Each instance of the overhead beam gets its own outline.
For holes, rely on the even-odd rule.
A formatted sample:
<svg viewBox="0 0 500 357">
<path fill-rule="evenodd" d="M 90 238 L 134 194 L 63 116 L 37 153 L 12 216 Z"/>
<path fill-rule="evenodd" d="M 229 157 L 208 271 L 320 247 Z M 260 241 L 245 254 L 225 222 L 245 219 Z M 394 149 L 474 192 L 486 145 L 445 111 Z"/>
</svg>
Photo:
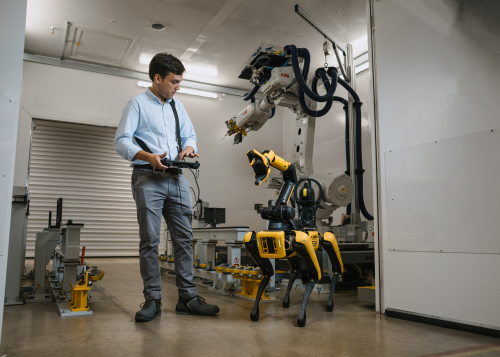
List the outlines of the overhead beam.
<svg viewBox="0 0 500 357">
<path fill-rule="evenodd" d="M 347 48 L 345 44 L 344 44 L 334 36 L 323 26 L 311 16 L 306 12 L 298 5 L 295 5 L 295 12 L 300 16 L 321 34 L 333 43 L 339 49 L 345 54 L 347 52 Z"/>
<path fill-rule="evenodd" d="M 79 62 L 64 60 L 57 58 L 24 53 L 24 61 L 72 69 L 92 72 L 145 81 L 150 81 L 149 75 L 143 72 L 133 71 L 102 66 Z M 240 89 L 192 81 L 186 80 L 182 80 L 182 87 L 227 94 L 241 97 L 248 92 Z M 255 97 L 262 100 L 262 94 L 258 93 Z"/>
</svg>

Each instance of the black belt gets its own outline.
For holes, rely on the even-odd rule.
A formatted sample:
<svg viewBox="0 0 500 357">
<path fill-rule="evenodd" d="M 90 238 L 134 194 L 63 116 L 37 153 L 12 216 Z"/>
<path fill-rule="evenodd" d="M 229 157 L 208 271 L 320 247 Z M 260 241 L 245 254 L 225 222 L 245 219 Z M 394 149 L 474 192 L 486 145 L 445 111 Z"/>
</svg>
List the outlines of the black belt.
<svg viewBox="0 0 500 357">
<path fill-rule="evenodd" d="M 152 166 L 148 164 L 144 164 L 140 165 L 135 165 L 133 166 L 134 168 L 150 170 L 156 172 L 161 172 L 172 175 L 177 175 L 182 174 L 182 169 L 173 167 L 165 169 L 157 169 Z"/>
</svg>

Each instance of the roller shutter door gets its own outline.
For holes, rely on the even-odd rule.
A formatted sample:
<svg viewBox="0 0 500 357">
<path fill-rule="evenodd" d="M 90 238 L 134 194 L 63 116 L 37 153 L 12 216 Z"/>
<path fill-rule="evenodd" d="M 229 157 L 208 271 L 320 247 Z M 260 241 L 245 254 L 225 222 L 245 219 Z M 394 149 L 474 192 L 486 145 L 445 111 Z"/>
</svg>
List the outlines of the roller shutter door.
<svg viewBox="0 0 500 357">
<path fill-rule="evenodd" d="M 63 223 L 70 219 L 77 223 L 85 223 L 81 233 L 81 246 L 86 246 L 86 256 L 138 256 L 139 239 L 135 203 L 132 197 L 131 186 L 131 169 L 128 162 L 120 157 L 115 151 L 113 145 L 116 128 L 101 127 L 42 120 L 34 120 L 36 124 L 32 137 L 31 159 L 29 180 L 30 204 L 30 214 L 28 222 L 27 256 L 34 256 L 35 238 L 36 232 L 43 230 L 48 224 L 48 212 L 52 210 L 54 225 L 57 198 L 63 197 Z"/>
</svg>

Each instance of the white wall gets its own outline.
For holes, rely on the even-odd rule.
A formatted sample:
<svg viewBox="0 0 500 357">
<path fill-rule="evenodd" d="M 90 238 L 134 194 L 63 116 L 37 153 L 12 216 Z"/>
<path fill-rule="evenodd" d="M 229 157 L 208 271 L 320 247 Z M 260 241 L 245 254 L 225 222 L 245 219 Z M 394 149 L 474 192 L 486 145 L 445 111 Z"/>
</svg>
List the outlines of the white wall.
<svg viewBox="0 0 500 357">
<path fill-rule="evenodd" d="M 333 178 L 343 174 L 346 170 L 345 141 L 345 114 L 342 103 L 334 103 L 329 113 L 316 119 L 316 127 L 313 158 L 314 173 L 330 174 Z M 363 103 L 362 110 L 362 142 L 364 177 L 364 199 L 368 212 L 373 215 L 373 192 L 371 134 L 369 115 L 369 82 L 370 70 L 366 70 L 356 75 L 356 91 Z M 296 115 L 284 107 L 283 112 L 283 130 L 284 136 L 283 145 L 284 159 L 292 161 L 293 136 Z M 333 214 L 333 225 L 340 225 L 341 214 L 345 213 L 346 207 L 338 208 Z M 348 99 L 347 91 L 339 85 L 334 95 Z M 318 109 L 322 108 L 324 104 L 319 104 Z M 367 220 L 362 216 L 362 220 Z"/>
<path fill-rule="evenodd" d="M 430 252 L 422 246 L 416 249 L 392 250 L 389 242 L 391 204 L 393 197 L 387 197 L 389 179 L 396 180 L 395 169 L 385 158 L 393 151 L 403 152 L 403 147 L 414 146 L 411 151 L 420 155 L 411 163 L 425 173 L 435 161 L 427 147 L 429 142 L 441 145 L 453 144 L 468 138 L 459 136 L 500 128 L 500 72 L 498 65 L 500 58 L 500 26 L 496 18 L 500 10 L 498 1 L 407 1 L 386 0 L 374 2 L 376 70 L 378 85 L 379 157 L 381 213 L 382 309 L 391 308 L 471 324 L 500 328 L 500 311 L 497 306 L 500 299 L 500 253 L 491 249 L 485 254 L 478 254 L 472 251 L 458 252 Z M 476 226 L 476 235 L 469 235 L 465 229 L 452 237 L 458 243 L 471 239 L 483 247 L 494 246 L 498 238 L 498 231 L 491 233 L 495 223 L 479 224 L 484 213 L 482 209 L 490 204 L 491 197 L 499 197 L 500 187 L 496 184 L 489 187 L 473 187 L 479 192 L 472 201 L 460 200 L 460 190 L 444 190 L 433 197 L 435 204 L 414 206 L 414 201 L 399 204 L 399 208 L 418 213 L 399 217 L 410 227 L 422 227 L 411 234 L 423 235 L 428 224 L 435 224 L 432 235 L 446 234 L 447 228 L 442 222 L 453 222 L 447 226 Z M 458 168 L 457 172 L 470 172 L 476 165 L 475 174 L 479 176 L 490 170 L 484 157 L 473 163 L 467 161 L 466 156 L 456 155 L 448 158 L 453 169 Z M 391 232 L 391 240 L 409 233 L 404 231 Z M 477 145 L 471 149 L 471 157 L 479 153 L 483 146 Z M 500 209 L 497 201 L 492 215 L 498 217 Z M 467 176 L 458 174 L 448 186 Z M 425 179 L 438 181 L 442 178 L 431 175 Z M 438 224 L 428 216 L 438 217 Z M 467 214 L 455 215 L 458 209 Z M 490 195 L 484 195 L 484 190 L 489 190 Z"/>
<path fill-rule="evenodd" d="M 232 145 L 233 139 L 228 137 L 223 140 L 226 130 L 224 122 L 243 109 L 245 105 L 241 98 L 229 95 L 223 100 L 177 94 L 177 98 L 181 100 L 185 106 L 197 133 L 201 167 L 199 181 L 202 199 L 209 202 L 212 207 L 226 207 L 226 226 L 248 226 L 252 229 L 261 230 L 263 226 L 262 220 L 253 209 L 255 203 L 265 203 L 274 197 L 274 191 L 254 186 L 254 173 L 247 161 L 246 152 L 250 149 L 262 150 L 272 148 L 281 156 L 282 140 L 282 112 L 279 108 L 275 117 L 266 124 L 265 129 L 248 135 L 240 145 Z M 29 131 L 29 125 L 25 122 L 35 118 L 107 126 L 117 126 L 123 109 L 128 100 L 146 89 L 137 86 L 137 80 L 34 63 L 24 62 L 22 98 L 22 108 L 28 114 L 19 116 L 25 129 Z M 26 157 L 29 148 L 26 143 L 19 154 L 19 158 Z M 195 185 L 190 173 L 186 177 Z M 17 171 L 27 169 L 19 167 Z M 21 172 L 18 177 L 24 177 Z"/>
<path fill-rule="evenodd" d="M 1 1 L 0 7 L 0 127 L 0 211 L 0 340 L 1 335 L 3 316 L 7 260 L 11 215 L 15 152 L 21 89 L 22 59 L 24 48 L 25 26 L 27 0 L 18 1 Z"/>
</svg>

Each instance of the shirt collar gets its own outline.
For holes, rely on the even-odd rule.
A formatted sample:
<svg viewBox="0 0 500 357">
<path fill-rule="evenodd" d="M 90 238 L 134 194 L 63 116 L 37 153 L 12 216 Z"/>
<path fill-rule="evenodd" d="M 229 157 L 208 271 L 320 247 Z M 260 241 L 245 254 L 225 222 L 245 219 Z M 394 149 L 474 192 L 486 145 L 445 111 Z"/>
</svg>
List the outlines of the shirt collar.
<svg viewBox="0 0 500 357">
<path fill-rule="evenodd" d="M 154 101 L 159 104 L 162 105 L 161 100 L 154 94 L 152 92 L 149 87 L 146 90 L 146 94 Z M 172 98 L 167 100 L 166 103 L 170 104 L 170 101 L 174 99 Z"/>
</svg>

